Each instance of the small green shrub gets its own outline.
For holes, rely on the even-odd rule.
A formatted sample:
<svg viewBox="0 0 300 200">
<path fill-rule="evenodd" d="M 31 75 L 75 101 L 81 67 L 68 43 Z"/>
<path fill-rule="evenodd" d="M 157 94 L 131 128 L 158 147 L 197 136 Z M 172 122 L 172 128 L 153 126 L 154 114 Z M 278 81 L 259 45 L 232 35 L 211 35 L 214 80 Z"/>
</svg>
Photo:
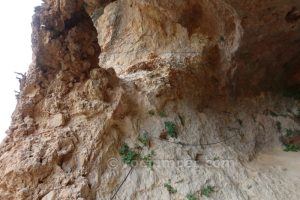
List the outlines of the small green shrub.
<svg viewBox="0 0 300 200">
<path fill-rule="evenodd" d="M 167 132 L 167 134 L 171 137 L 176 138 L 177 136 L 176 128 L 176 124 L 175 123 L 170 121 L 167 121 L 163 124 L 165 124 L 165 128 Z"/>
<path fill-rule="evenodd" d="M 201 191 L 201 195 L 208 197 L 210 197 L 211 193 L 214 192 L 214 187 L 213 187 L 209 185 L 210 186 L 204 187 Z"/>
<path fill-rule="evenodd" d="M 288 137 L 292 136 L 293 135 L 293 131 L 290 129 L 286 129 L 286 133 L 285 136 Z"/>
<path fill-rule="evenodd" d="M 294 144 L 287 144 L 286 146 L 285 144 L 285 148 L 284 151 L 288 152 L 292 151 L 290 152 L 296 152 L 300 151 L 300 145 Z"/>
<path fill-rule="evenodd" d="M 220 160 L 220 157 L 218 156 L 216 156 L 212 159 L 215 161 Z"/>
<path fill-rule="evenodd" d="M 197 200 L 197 199 L 193 194 L 189 194 L 186 196 L 187 200 Z"/>
<path fill-rule="evenodd" d="M 298 130 L 296 130 L 286 129 L 286 132 L 285 137 L 290 137 L 298 135 L 300 135 L 300 131 Z"/>
<path fill-rule="evenodd" d="M 169 182 L 164 184 L 164 186 L 170 194 L 174 194 L 177 193 L 177 190 L 173 187 L 170 185 L 170 180 Z"/>
<path fill-rule="evenodd" d="M 139 154 L 134 151 L 135 150 L 130 149 L 128 145 L 127 144 L 123 144 L 120 149 L 119 152 L 120 156 L 121 156 L 124 163 L 130 165 L 128 166 L 132 166 L 134 165 L 134 161 L 135 161 L 139 158 Z"/>
<path fill-rule="evenodd" d="M 167 117 L 166 113 L 163 111 L 159 111 L 159 113 L 158 113 L 160 117 Z"/>
<path fill-rule="evenodd" d="M 146 130 L 143 134 L 138 137 L 138 141 L 140 142 L 145 146 L 149 146 L 150 142 L 149 134 Z"/>
<path fill-rule="evenodd" d="M 151 169 L 152 171 L 153 169 L 154 162 L 153 159 L 152 159 L 154 155 L 154 151 L 150 151 L 152 152 L 144 157 L 143 156 L 143 160 L 147 167 Z"/>
</svg>

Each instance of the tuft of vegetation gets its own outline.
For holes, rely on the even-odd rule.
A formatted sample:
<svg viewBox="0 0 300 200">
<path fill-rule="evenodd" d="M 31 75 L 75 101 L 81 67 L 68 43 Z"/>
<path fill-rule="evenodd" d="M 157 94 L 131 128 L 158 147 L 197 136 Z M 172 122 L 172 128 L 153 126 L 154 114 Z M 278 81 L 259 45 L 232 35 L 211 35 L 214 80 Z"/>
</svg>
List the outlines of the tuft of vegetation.
<svg viewBox="0 0 300 200">
<path fill-rule="evenodd" d="M 285 137 L 290 137 L 300 135 L 300 131 L 298 130 L 296 130 L 286 129 L 286 132 Z"/>
<path fill-rule="evenodd" d="M 133 150 L 126 144 L 123 144 L 120 149 L 119 152 L 120 156 L 121 156 L 124 163 L 130 165 L 128 166 L 132 166 L 136 163 L 133 162 L 135 161 L 139 158 L 139 154 L 137 153 Z"/>
<path fill-rule="evenodd" d="M 171 186 L 170 181 L 169 182 L 164 184 L 164 186 L 170 194 L 174 194 L 178 192 L 177 191 L 174 187 Z"/>
<path fill-rule="evenodd" d="M 296 152 L 300 151 L 300 145 L 298 144 L 286 144 L 285 147 L 284 151 L 289 152 Z"/>
<path fill-rule="evenodd" d="M 158 113 L 160 117 L 167 117 L 166 113 L 163 111 L 159 111 L 159 113 Z"/>
<path fill-rule="evenodd" d="M 289 129 L 286 129 L 286 133 L 285 136 L 288 137 L 292 136 L 293 134 L 293 130 Z"/>
<path fill-rule="evenodd" d="M 186 196 L 187 200 L 197 200 L 197 199 L 193 194 L 189 194 Z"/>
<path fill-rule="evenodd" d="M 202 196 L 210 197 L 211 193 L 215 192 L 214 191 L 214 187 L 213 187 L 209 185 L 206 187 L 202 188 L 201 193 Z"/>
<path fill-rule="evenodd" d="M 154 155 L 154 151 L 151 151 L 151 153 L 143 157 L 143 160 L 147 167 L 151 169 L 152 171 L 153 169 L 154 162 L 153 159 L 152 159 Z"/>
<path fill-rule="evenodd" d="M 300 99 L 300 87 L 296 86 L 295 87 L 291 87 L 287 89 L 283 92 L 283 95 L 286 97 L 292 98 L 298 100 Z"/>
<path fill-rule="evenodd" d="M 170 137 L 177 138 L 176 125 L 175 123 L 170 121 L 167 121 L 163 124 L 165 124 L 165 128 L 167 132 L 167 133 Z"/>
<path fill-rule="evenodd" d="M 149 146 L 150 142 L 149 134 L 146 130 L 143 134 L 138 137 L 138 141 L 144 145 L 145 146 Z"/>
<path fill-rule="evenodd" d="M 220 157 L 218 156 L 216 156 L 212 159 L 215 161 L 220 160 Z"/>
</svg>

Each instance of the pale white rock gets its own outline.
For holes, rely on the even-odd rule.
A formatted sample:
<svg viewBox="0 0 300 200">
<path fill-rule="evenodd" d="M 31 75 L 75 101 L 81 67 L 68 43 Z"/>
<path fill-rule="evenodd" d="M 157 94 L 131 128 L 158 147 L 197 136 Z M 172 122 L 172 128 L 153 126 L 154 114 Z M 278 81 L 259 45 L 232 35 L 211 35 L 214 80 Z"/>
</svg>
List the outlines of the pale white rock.
<svg viewBox="0 0 300 200">
<path fill-rule="evenodd" d="M 60 114 L 56 114 L 52 116 L 51 117 L 48 123 L 48 126 L 52 128 L 54 128 L 62 126 L 65 124 L 65 118 L 63 114 L 59 113 Z"/>
<path fill-rule="evenodd" d="M 41 199 L 43 200 L 55 200 L 56 198 L 56 192 L 54 191 L 49 192 L 46 196 L 45 196 Z"/>
</svg>

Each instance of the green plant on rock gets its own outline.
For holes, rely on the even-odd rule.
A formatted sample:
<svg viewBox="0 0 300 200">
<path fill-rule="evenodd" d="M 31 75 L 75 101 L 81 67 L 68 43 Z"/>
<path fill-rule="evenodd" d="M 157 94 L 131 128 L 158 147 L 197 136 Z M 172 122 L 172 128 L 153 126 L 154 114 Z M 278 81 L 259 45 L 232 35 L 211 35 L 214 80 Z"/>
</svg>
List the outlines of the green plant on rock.
<svg viewBox="0 0 300 200">
<path fill-rule="evenodd" d="M 144 145 L 145 146 L 149 146 L 150 143 L 150 139 L 149 134 L 146 130 L 143 134 L 138 137 L 138 141 Z"/>
<path fill-rule="evenodd" d="M 220 157 L 219 156 L 215 156 L 213 159 L 213 161 L 215 161 L 220 160 Z"/>
<path fill-rule="evenodd" d="M 165 124 L 165 128 L 167 132 L 167 133 L 170 137 L 177 138 L 176 125 L 175 123 L 170 121 L 167 121 L 163 124 Z"/>
<path fill-rule="evenodd" d="M 174 194 L 178 192 L 177 191 L 174 187 L 171 186 L 170 181 L 169 182 L 164 184 L 164 186 L 170 194 Z"/>
<path fill-rule="evenodd" d="M 197 199 L 193 194 L 189 194 L 186 196 L 187 200 L 197 200 Z"/>
<path fill-rule="evenodd" d="M 211 193 L 215 192 L 214 191 L 214 187 L 209 185 L 207 186 L 203 188 L 202 187 L 201 194 L 202 195 L 208 197 L 210 197 Z"/>
<path fill-rule="evenodd" d="M 290 137 L 300 135 L 300 131 L 298 130 L 296 130 L 286 129 L 286 132 L 285 137 Z"/>
<path fill-rule="evenodd" d="M 163 111 L 159 111 L 159 113 L 158 113 L 160 117 L 167 117 L 166 113 Z"/>
<path fill-rule="evenodd" d="M 285 147 L 284 151 L 288 152 L 292 151 L 290 152 L 299 152 L 300 150 L 300 145 L 298 144 L 286 144 Z"/>
<path fill-rule="evenodd" d="M 134 165 L 134 161 L 135 161 L 140 157 L 138 153 L 137 153 L 133 150 L 126 144 L 123 144 L 120 149 L 119 152 L 120 156 L 121 156 L 124 163 L 130 165 L 128 166 L 132 166 Z"/>
<path fill-rule="evenodd" d="M 286 133 L 285 136 L 288 137 L 292 136 L 293 134 L 293 130 L 289 129 L 286 129 Z"/>
<path fill-rule="evenodd" d="M 146 165 L 146 166 L 152 170 L 153 170 L 154 160 L 153 162 L 154 151 L 151 151 L 151 153 L 143 157 L 143 160 Z"/>
</svg>

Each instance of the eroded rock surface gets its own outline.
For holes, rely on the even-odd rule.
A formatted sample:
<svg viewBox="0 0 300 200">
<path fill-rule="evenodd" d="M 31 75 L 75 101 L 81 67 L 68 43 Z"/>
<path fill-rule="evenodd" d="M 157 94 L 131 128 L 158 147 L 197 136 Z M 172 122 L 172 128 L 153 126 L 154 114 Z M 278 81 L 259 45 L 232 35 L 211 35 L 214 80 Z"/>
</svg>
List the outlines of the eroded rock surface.
<svg viewBox="0 0 300 200">
<path fill-rule="evenodd" d="M 210 194 L 210 199 L 259 199 L 263 200 L 300 199 L 299 153 L 283 152 L 279 138 L 285 134 L 285 129 L 299 130 L 300 100 L 282 97 L 282 93 L 289 90 L 289 96 L 298 97 L 300 81 L 300 42 L 300 2 L 296 0 L 237 1 L 233 0 L 120 0 L 116 1 L 76 0 L 46 0 L 41 7 L 37 7 L 33 19 L 33 61 L 26 76 L 21 81 L 18 102 L 7 137 L 0 148 L 0 199 L 40 199 L 44 200 L 65 199 L 96 199 L 103 200 L 116 199 L 129 200 L 186 199 L 186 194 L 192 194 L 199 199 L 204 199 L 202 189 L 212 185 L 215 191 Z M 134 168 L 123 163 L 118 151 L 124 142 L 144 157 L 152 151 L 153 170 L 148 169 L 141 158 Z M 150 143 L 148 147 L 141 145 L 137 138 L 146 131 L 149 135 Z M 168 137 L 166 122 L 174 124 L 177 138 Z M 171 195 L 164 186 L 168 182 L 178 191 Z"/>
</svg>

